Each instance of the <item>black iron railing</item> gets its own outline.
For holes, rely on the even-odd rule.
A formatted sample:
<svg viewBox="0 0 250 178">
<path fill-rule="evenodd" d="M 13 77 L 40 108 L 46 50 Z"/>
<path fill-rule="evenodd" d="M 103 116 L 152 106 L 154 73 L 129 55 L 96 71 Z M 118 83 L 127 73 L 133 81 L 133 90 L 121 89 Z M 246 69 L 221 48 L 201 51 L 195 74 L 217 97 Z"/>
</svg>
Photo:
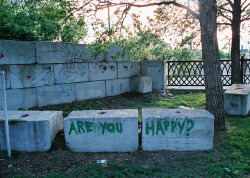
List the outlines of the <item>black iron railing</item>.
<svg viewBox="0 0 250 178">
<path fill-rule="evenodd" d="M 188 61 L 167 61 L 167 85 L 170 86 L 205 86 L 205 80 L 203 62 L 202 60 L 192 60 Z M 231 60 L 223 59 L 224 60 L 220 60 L 221 64 L 221 72 L 222 82 L 223 86 L 230 86 L 231 84 Z M 243 69 L 242 68 L 243 83 L 249 84 L 250 82 L 250 59 L 243 59 L 241 61 Z"/>
</svg>

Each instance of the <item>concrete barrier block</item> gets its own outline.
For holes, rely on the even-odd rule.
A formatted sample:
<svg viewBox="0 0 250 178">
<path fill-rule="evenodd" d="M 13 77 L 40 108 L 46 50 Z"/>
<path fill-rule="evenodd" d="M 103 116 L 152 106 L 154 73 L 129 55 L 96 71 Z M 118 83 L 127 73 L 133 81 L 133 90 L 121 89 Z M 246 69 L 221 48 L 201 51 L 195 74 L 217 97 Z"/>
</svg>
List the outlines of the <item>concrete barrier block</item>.
<svg viewBox="0 0 250 178">
<path fill-rule="evenodd" d="M 105 81 L 97 81 L 93 82 L 89 82 L 79 83 L 75 83 L 76 96 L 76 100 L 81 101 L 81 100 L 85 100 L 89 99 L 96 98 L 106 97 L 106 92 Z"/>
<path fill-rule="evenodd" d="M 117 62 L 118 72 L 118 78 L 123 78 L 135 76 L 138 76 L 139 74 L 140 69 L 139 68 L 139 62 Z"/>
<path fill-rule="evenodd" d="M 25 89 L 10 89 L 6 90 L 7 110 L 17 110 L 22 108 L 23 109 L 31 108 L 32 107 L 37 106 L 38 102 L 37 101 L 37 97 L 36 88 L 29 88 Z M 0 94 L 0 110 L 3 110 L 2 93 L 1 91 Z"/>
<path fill-rule="evenodd" d="M 68 117 L 64 119 L 64 132 L 67 146 L 72 150 L 78 152 L 129 152 L 134 151 L 138 149 L 138 110 L 112 110 L 78 111 L 74 111 L 70 113 Z"/>
<path fill-rule="evenodd" d="M 143 61 L 141 61 L 141 76 L 151 76 L 152 80 L 152 85 L 153 89 L 159 90 L 160 91 L 164 93 L 166 92 L 166 83 L 167 69 L 167 65 L 166 61 L 162 60 L 147 61 L 145 60 Z"/>
<path fill-rule="evenodd" d="M 117 46 L 112 46 L 114 45 L 110 46 L 108 49 L 108 53 L 104 56 L 106 56 L 106 61 L 108 62 L 125 61 L 129 61 L 130 59 L 130 57 L 128 53 L 124 51 L 121 47 Z"/>
<path fill-rule="evenodd" d="M 35 49 L 34 42 L 24 41 L 20 41 L 4 40 L 0 40 L 0 65 L 3 64 L 34 64 L 35 62 Z"/>
<path fill-rule="evenodd" d="M 207 111 L 203 109 L 166 109 L 151 108 L 147 109 L 142 109 L 142 144 L 143 150 L 152 151 L 161 150 L 184 151 L 209 150 L 213 149 L 214 123 L 214 116 Z"/>
<path fill-rule="evenodd" d="M 75 62 L 103 62 L 105 59 L 105 55 L 103 54 L 99 54 L 98 56 L 94 57 L 92 57 L 92 50 L 86 47 L 88 46 L 84 44 L 74 44 L 74 49 L 76 52 L 75 57 L 74 55 Z"/>
<path fill-rule="evenodd" d="M 106 83 L 107 96 L 112 96 L 117 95 L 128 92 L 132 91 L 130 89 L 130 78 L 125 78 L 123 79 L 117 79 L 111 80 L 107 80 Z"/>
<path fill-rule="evenodd" d="M 52 63 L 70 63 L 74 62 L 74 59 L 77 54 L 77 50 L 74 50 L 74 46 L 72 43 L 54 42 L 37 42 L 35 43 L 36 49 L 36 59 L 37 63 L 41 64 Z"/>
<path fill-rule="evenodd" d="M 104 62 L 100 63 L 89 63 L 90 80 L 92 81 L 101 80 L 113 79 L 117 78 L 117 68 L 116 63 L 109 63 Z"/>
<path fill-rule="evenodd" d="M 224 108 L 226 113 L 232 115 L 240 115 L 247 116 L 249 112 L 250 108 L 250 85 L 248 84 L 234 84 L 231 86 L 225 91 L 224 96 Z"/>
<path fill-rule="evenodd" d="M 37 91 L 38 105 L 40 107 L 44 106 L 57 104 L 70 103 L 74 101 L 75 101 L 75 88 L 74 84 L 66 84 L 62 85 L 57 85 L 51 86 L 37 87 Z"/>
<path fill-rule="evenodd" d="M 40 86 L 53 85 L 54 83 L 54 72 L 53 65 L 13 65 L 9 66 L 10 70 L 11 88 L 26 88 Z"/>
<path fill-rule="evenodd" d="M 9 89 L 10 87 L 10 82 L 9 67 L 6 65 L 0 65 L 0 71 L 4 71 L 4 74 L 5 78 L 4 76 L 5 80 L 5 89 Z M 0 90 L 2 90 L 2 85 L 1 78 L 0 79 Z M 1 77 L 1 74 L 0 76 Z"/>
<path fill-rule="evenodd" d="M 54 65 L 55 83 L 58 84 L 72 83 L 76 82 L 89 81 L 90 78 L 89 75 L 88 63 L 71 63 L 69 64 L 56 64 Z"/>
<path fill-rule="evenodd" d="M 55 137 L 58 131 L 63 129 L 63 119 L 61 111 L 9 111 L 8 114 L 9 125 L 10 143 L 11 150 L 24 151 L 30 152 L 41 151 L 46 151 L 51 148 L 51 144 Z M 3 110 L 0 114 L 0 129 L 2 134 L 0 134 L 0 150 L 7 150 L 6 146 L 5 125 L 4 119 L 4 115 Z"/>
<path fill-rule="evenodd" d="M 152 91 L 152 80 L 150 76 L 143 76 L 139 77 L 132 77 L 131 80 L 131 91 L 134 91 L 140 93 L 147 93 Z"/>
</svg>

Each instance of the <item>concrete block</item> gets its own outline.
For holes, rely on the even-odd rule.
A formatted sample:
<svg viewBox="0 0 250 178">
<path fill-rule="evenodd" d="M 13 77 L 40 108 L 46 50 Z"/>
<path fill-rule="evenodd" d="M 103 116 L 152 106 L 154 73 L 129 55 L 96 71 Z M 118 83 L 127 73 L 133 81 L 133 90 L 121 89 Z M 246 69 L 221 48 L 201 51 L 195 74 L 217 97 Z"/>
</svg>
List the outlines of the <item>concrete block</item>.
<svg viewBox="0 0 250 178">
<path fill-rule="evenodd" d="M 58 84 L 72 83 L 76 82 L 89 81 L 90 77 L 89 76 L 89 68 L 88 63 L 72 63 L 68 64 L 56 64 L 54 65 L 55 83 Z"/>
<path fill-rule="evenodd" d="M 5 89 L 9 89 L 10 87 L 10 80 L 9 67 L 6 65 L 0 65 L 0 71 L 4 71 L 4 74 L 5 78 L 4 76 L 5 80 Z M 2 80 L 1 76 L 1 72 L 0 74 L 0 90 L 2 90 L 2 85 L 1 78 Z"/>
<path fill-rule="evenodd" d="M 105 55 L 103 54 L 99 54 L 98 56 L 94 57 L 92 57 L 92 50 L 88 48 L 86 44 L 74 44 L 74 49 L 76 52 L 74 56 L 74 61 L 77 62 L 103 62 L 105 59 Z"/>
<path fill-rule="evenodd" d="M 11 150 L 24 151 L 30 152 L 41 151 L 45 151 L 49 150 L 54 139 L 58 131 L 63 129 L 63 119 L 61 111 L 9 111 L 8 114 L 9 125 L 10 143 Z M 0 114 L 0 132 L 1 130 L 0 139 L 0 150 L 7 150 L 6 143 L 4 115 L 3 110 Z"/>
<path fill-rule="evenodd" d="M 108 53 L 104 56 L 106 56 L 106 60 L 107 62 L 122 61 L 129 61 L 130 59 L 130 57 L 128 53 L 124 51 L 121 47 L 117 46 L 112 46 L 114 45 L 110 46 L 108 49 Z"/>
<path fill-rule="evenodd" d="M 37 87 L 37 91 L 38 105 L 40 107 L 44 106 L 57 104 L 70 103 L 74 101 L 75 101 L 75 88 L 74 84 L 66 84 L 62 85 L 57 85 L 51 86 Z"/>
<path fill-rule="evenodd" d="M 152 80 L 152 85 L 153 89 L 159 90 L 160 91 L 164 93 L 166 92 L 166 81 L 167 69 L 167 65 L 166 61 L 162 60 L 147 61 L 145 60 L 143 61 L 141 61 L 141 76 L 151 76 Z"/>
<path fill-rule="evenodd" d="M 78 152 L 129 152 L 134 151 L 138 149 L 138 110 L 131 110 L 106 110 L 74 111 L 70 113 L 68 117 L 64 119 L 64 132 L 67 146 L 72 150 Z"/>
<path fill-rule="evenodd" d="M 114 63 L 109 62 L 111 63 L 101 62 L 103 63 L 89 63 L 90 80 L 92 81 L 101 80 L 113 79 L 117 78 L 117 68 L 116 63 L 112 62 Z"/>
<path fill-rule="evenodd" d="M 250 85 L 248 84 L 234 84 L 226 90 L 224 94 L 224 108 L 226 113 L 232 115 L 238 115 L 247 116 L 249 112 L 250 108 Z"/>
<path fill-rule="evenodd" d="M 118 78 L 123 78 L 135 76 L 138 76 L 140 71 L 139 66 L 139 62 L 117 62 L 118 74 Z"/>
<path fill-rule="evenodd" d="M 117 95 L 128 92 L 132 91 L 130 89 L 130 78 L 125 78 L 123 79 L 117 79 L 111 80 L 107 80 L 106 83 L 107 96 L 112 96 Z"/>
<path fill-rule="evenodd" d="M 89 82 L 79 83 L 75 83 L 76 96 L 76 100 L 81 101 L 81 100 L 85 100 L 89 99 L 96 98 L 106 97 L 106 90 L 105 81 L 98 81 L 94 82 Z"/>
<path fill-rule="evenodd" d="M 77 54 L 77 50 L 74 50 L 74 46 L 72 43 L 54 42 L 37 42 L 35 43 L 36 49 L 36 59 L 37 63 L 41 64 L 52 63 L 70 63 L 74 62 L 74 59 Z"/>
<path fill-rule="evenodd" d="M 13 65 L 9 66 L 10 70 L 11 88 L 24 88 L 40 86 L 53 85 L 54 83 L 54 74 L 53 65 Z"/>
<path fill-rule="evenodd" d="M 10 89 L 6 90 L 7 110 L 17 110 L 21 108 L 24 109 L 30 108 L 36 106 L 37 106 L 38 102 L 37 101 L 37 97 L 36 88 L 29 88 L 25 89 Z M 0 110 L 3 110 L 2 93 L 1 91 L 0 94 Z"/>
<path fill-rule="evenodd" d="M 34 42 L 22 41 L 3 40 L 0 40 L 0 65 L 3 64 L 34 64 L 35 62 L 35 49 Z"/>
<path fill-rule="evenodd" d="M 166 109 L 151 108 L 147 109 L 142 109 L 142 144 L 143 150 L 150 151 L 164 150 L 181 151 L 211 150 L 213 147 L 214 125 L 214 116 L 207 111 L 203 109 Z"/>
<path fill-rule="evenodd" d="M 143 76 L 139 77 L 132 77 L 131 80 L 131 91 L 135 91 L 139 93 L 147 93 L 152 91 L 152 80 L 150 76 Z"/>
</svg>

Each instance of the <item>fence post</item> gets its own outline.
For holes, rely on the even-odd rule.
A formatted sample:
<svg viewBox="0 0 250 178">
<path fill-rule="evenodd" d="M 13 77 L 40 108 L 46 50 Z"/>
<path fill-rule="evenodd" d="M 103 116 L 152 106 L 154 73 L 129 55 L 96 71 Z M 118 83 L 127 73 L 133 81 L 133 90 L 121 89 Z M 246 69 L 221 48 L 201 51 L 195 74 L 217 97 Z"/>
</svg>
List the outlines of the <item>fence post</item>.
<svg viewBox="0 0 250 178">
<path fill-rule="evenodd" d="M 244 64 L 245 60 L 244 62 L 244 56 L 241 56 L 240 60 L 241 68 L 241 84 L 244 84 Z"/>
<path fill-rule="evenodd" d="M 10 146 L 9 131 L 8 121 L 7 110 L 6 94 L 5 88 L 5 84 L 4 71 L 0 71 L 0 74 L 2 87 L 3 105 L 4 112 L 5 122 L 5 126 L 6 142 L 8 154 L 8 157 L 11 157 L 11 150 Z"/>
</svg>

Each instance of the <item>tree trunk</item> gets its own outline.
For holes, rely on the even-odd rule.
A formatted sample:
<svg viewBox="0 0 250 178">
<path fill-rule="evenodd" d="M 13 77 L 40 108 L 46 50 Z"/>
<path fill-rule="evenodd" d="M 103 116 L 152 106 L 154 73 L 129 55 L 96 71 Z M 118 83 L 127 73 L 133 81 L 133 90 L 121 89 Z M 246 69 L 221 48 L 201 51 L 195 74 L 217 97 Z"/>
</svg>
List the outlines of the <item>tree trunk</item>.
<svg viewBox="0 0 250 178">
<path fill-rule="evenodd" d="M 202 47 L 202 55 L 204 66 L 205 77 L 206 99 L 206 107 L 208 111 L 214 115 L 215 119 L 215 127 L 223 128 L 225 127 L 224 110 L 224 101 L 222 84 L 221 79 L 220 61 L 218 45 L 217 37 L 216 10 L 216 0 L 199 0 L 200 4 L 200 10 L 199 8 L 200 16 L 201 33 Z"/>
<path fill-rule="evenodd" d="M 231 82 L 233 84 L 237 84 L 242 83 L 240 67 L 240 29 L 241 11 L 241 0 L 234 0 L 233 11 L 233 18 L 231 26 L 232 28 L 232 36 L 231 55 L 232 65 L 231 70 L 232 75 Z"/>
</svg>

